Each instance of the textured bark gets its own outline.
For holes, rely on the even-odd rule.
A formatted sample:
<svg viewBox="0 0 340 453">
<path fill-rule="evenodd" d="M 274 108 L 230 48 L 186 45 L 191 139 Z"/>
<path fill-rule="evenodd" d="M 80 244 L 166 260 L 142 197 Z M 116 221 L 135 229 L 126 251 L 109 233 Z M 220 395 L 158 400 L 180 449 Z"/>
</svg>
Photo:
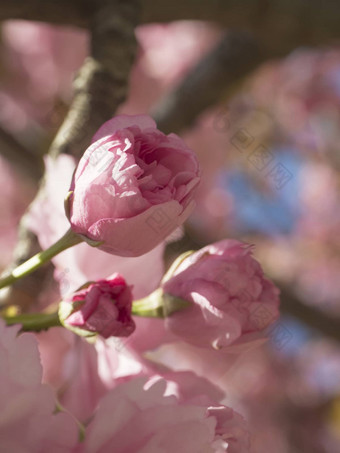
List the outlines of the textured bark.
<svg viewBox="0 0 340 453">
<path fill-rule="evenodd" d="M 90 55 L 79 72 L 74 82 L 74 98 L 69 111 L 51 146 L 50 154 L 54 156 L 60 153 L 67 153 L 79 158 L 87 147 L 93 135 L 104 122 L 111 118 L 119 105 L 125 100 L 128 90 L 128 78 L 134 59 L 137 45 L 134 34 L 134 29 L 137 23 L 139 9 L 136 1 L 98 2 L 98 10 L 94 12 L 91 27 L 91 48 Z"/>
</svg>

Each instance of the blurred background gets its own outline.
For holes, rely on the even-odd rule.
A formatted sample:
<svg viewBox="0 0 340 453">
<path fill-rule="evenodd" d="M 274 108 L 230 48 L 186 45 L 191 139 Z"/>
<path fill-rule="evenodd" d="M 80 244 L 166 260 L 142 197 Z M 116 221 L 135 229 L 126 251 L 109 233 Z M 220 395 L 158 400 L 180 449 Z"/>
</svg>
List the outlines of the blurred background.
<svg viewBox="0 0 340 453">
<path fill-rule="evenodd" d="M 340 46 L 333 40 L 320 46 L 297 46 L 288 51 L 264 52 L 247 32 L 228 30 L 212 22 L 183 20 L 166 23 L 155 23 L 137 26 L 138 51 L 131 75 L 128 98 L 119 108 L 120 113 L 136 114 L 148 112 L 156 119 L 161 131 L 179 133 L 198 156 L 202 167 L 202 182 L 198 192 L 196 209 L 186 226 L 182 238 L 169 242 L 165 256 L 168 262 L 187 248 L 195 249 L 226 237 L 237 238 L 255 245 L 255 255 L 269 275 L 282 290 L 282 317 L 268 333 L 270 339 L 267 345 L 238 359 L 229 372 L 229 395 L 250 421 L 256 434 L 255 441 L 259 452 L 340 452 L 340 197 Z M 43 159 L 70 106 L 73 94 L 72 81 L 89 52 L 90 35 L 86 30 L 21 20 L 9 20 L 1 23 L 0 44 L 0 248 L 0 269 L 4 269 L 12 263 L 20 219 L 37 193 L 39 181 L 43 174 Z"/>
</svg>

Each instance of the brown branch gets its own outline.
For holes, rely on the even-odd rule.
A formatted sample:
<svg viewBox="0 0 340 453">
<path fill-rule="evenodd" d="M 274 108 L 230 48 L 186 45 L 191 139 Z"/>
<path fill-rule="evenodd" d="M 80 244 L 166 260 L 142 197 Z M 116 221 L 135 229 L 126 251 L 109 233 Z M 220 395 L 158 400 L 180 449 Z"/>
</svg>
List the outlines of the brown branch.
<svg viewBox="0 0 340 453">
<path fill-rule="evenodd" d="M 128 1 L 104 2 L 98 2 L 99 8 L 93 15 L 91 42 L 91 55 L 86 60 L 75 80 L 74 85 L 75 94 L 71 107 L 51 147 L 50 154 L 54 156 L 60 153 L 67 153 L 79 158 L 87 147 L 93 135 L 104 122 L 111 118 L 119 105 L 124 101 L 127 94 L 129 73 L 134 60 L 136 49 L 136 43 L 134 33 L 139 9 L 135 0 Z"/>
<path fill-rule="evenodd" d="M 241 79 L 263 62 L 265 56 L 261 52 L 257 43 L 249 33 L 241 32 L 228 32 L 214 49 L 195 66 L 180 85 L 156 106 L 153 115 L 160 129 L 167 133 L 179 131 L 191 125 L 199 114 L 207 108 L 216 103 Z"/>
<path fill-rule="evenodd" d="M 59 153 L 68 153 L 79 159 L 89 144 L 93 135 L 103 123 L 112 117 L 119 104 L 124 101 L 127 94 L 129 73 L 132 66 L 137 46 L 134 33 L 139 11 L 137 0 L 125 0 L 110 2 L 97 0 L 97 8 L 94 13 L 91 28 L 91 52 L 77 76 L 74 83 L 75 92 L 73 101 L 66 117 L 51 146 L 49 153 L 52 157 L 56 157 Z M 42 288 L 37 282 L 51 280 L 51 265 L 13 285 L 2 302 L 3 305 L 22 301 L 25 294 L 25 305 L 24 309 L 35 301 Z M 24 218 L 21 225 L 21 236 L 16 253 L 16 265 L 24 261 L 37 252 L 37 241 L 34 234 L 27 232 Z"/>
</svg>

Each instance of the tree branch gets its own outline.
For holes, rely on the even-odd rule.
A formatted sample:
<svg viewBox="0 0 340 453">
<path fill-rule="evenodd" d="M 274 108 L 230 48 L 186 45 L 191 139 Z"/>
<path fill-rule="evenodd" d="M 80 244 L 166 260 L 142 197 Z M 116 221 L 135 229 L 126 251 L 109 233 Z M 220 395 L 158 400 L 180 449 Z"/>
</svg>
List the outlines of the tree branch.
<svg viewBox="0 0 340 453">
<path fill-rule="evenodd" d="M 153 115 L 160 129 L 166 133 L 177 132 L 191 125 L 199 114 L 207 108 L 219 101 L 224 94 L 231 90 L 236 83 L 263 62 L 264 56 L 260 50 L 258 44 L 248 32 L 230 32 L 225 35 L 214 49 L 194 67 L 180 85 L 156 106 Z"/>
<path fill-rule="evenodd" d="M 124 101 L 127 94 L 129 73 L 132 66 L 137 47 L 134 32 L 139 13 L 139 5 L 137 0 L 120 0 L 115 1 L 97 0 L 97 8 L 94 12 L 91 27 L 91 52 L 77 76 L 74 83 L 75 92 L 73 100 L 68 113 L 50 148 L 49 153 L 52 157 L 56 157 L 59 153 L 68 153 L 79 159 L 89 145 L 93 135 L 103 123 L 112 117 L 119 104 Z M 32 276 L 21 280 L 13 285 L 2 301 L 3 305 L 20 301 L 25 293 L 26 307 L 34 302 L 41 290 L 41 285 L 36 285 L 36 276 L 42 281 L 51 280 L 51 266 L 47 266 Z M 28 232 L 23 218 L 21 226 L 21 237 L 16 252 L 16 265 L 25 261 L 37 252 L 37 242 L 35 236 Z M 40 191 L 44 190 L 42 185 Z"/>
<path fill-rule="evenodd" d="M 117 108 L 125 99 L 127 94 L 129 74 L 133 63 L 137 47 L 134 32 L 139 11 L 138 2 L 134 0 L 127 1 L 100 2 L 98 10 L 94 13 L 91 28 L 91 53 L 80 70 L 74 82 L 74 88 L 75 92 L 72 104 L 63 124 L 57 134 L 51 146 L 50 155 L 55 156 L 60 153 L 68 153 L 79 159 L 89 144 L 93 135 L 104 122 L 111 118 Z"/>
</svg>

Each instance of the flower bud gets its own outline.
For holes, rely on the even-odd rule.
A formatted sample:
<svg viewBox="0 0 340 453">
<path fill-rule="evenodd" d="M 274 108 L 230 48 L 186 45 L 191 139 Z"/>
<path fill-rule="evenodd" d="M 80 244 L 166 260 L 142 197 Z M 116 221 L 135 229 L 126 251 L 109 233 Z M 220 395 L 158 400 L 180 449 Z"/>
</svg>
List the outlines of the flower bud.
<svg viewBox="0 0 340 453">
<path fill-rule="evenodd" d="M 187 301 L 189 306 L 185 309 L 174 312 L 170 317 L 166 318 L 166 327 L 173 334 L 192 344 L 203 347 L 229 351 L 244 349 L 262 342 L 267 333 L 269 327 L 278 319 L 279 291 L 274 284 L 265 277 L 260 265 L 252 256 L 252 247 L 236 240 L 223 240 L 205 247 L 197 252 L 181 256 L 163 279 L 161 286 L 164 295 L 168 295 Z"/>
<path fill-rule="evenodd" d="M 126 283 L 123 277 L 118 274 L 114 274 L 109 280 L 101 280 L 89 283 L 76 292 L 69 298 L 61 302 L 59 306 L 59 315 L 61 323 L 67 328 L 82 336 L 92 336 L 98 334 L 105 338 L 112 336 L 119 337 L 129 336 L 135 329 L 135 323 L 131 317 L 132 297 L 130 288 Z"/>
<path fill-rule="evenodd" d="M 82 157 L 74 174 L 70 189 L 65 201 L 65 210 L 73 231 L 89 244 L 114 255 L 135 257 L 147 253 L 160 243 L 188 218 L 194 207 L 193 195 L 200 179 L 199 165 L 195 155 L 176 134 L 165 135 L 156 128 L 156 123 L 149 117 L 144 115 L 132 116 L 122 115 L 114 118 L 104 124 L 95 135 L 91 145 Z"/>
</svg>

